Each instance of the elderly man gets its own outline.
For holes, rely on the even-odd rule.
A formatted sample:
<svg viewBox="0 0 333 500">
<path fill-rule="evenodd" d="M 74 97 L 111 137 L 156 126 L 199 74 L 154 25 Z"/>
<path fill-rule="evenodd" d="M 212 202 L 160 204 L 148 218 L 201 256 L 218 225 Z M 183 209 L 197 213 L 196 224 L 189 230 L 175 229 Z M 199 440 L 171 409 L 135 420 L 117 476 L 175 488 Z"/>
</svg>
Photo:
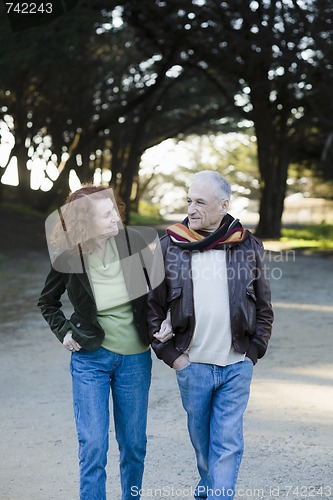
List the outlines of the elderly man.
<svg viewBox="0 0 333 500">
<path fill-rule="evenodd" d="M 161 285 L 149 293 L 148 302 L 148 322 L 153 348 L 157 356 L 175 370 L 183 405 L 187 413 L 189 435 L 195 451 L 200 480 L 195 490 L 195 498 L 221 499 L 234 497 L 237 478 L 243 452 L 243 415 L 248 402 L 253 365 L 265 354 L 272 327 L 273 315 L 270 299 L 270 290 L 265 271 L 263 244 L 228 213 L 231 190 L 229 183 L 217 172 L 204 171 L 195 174 L 188 192 L 188 217 L 180 224 L 175 224 L 167 229 L 167 235 L 161 239 L 165 271 L 165 278 Z M 170 318 L 170 326 L 164 321 L 166 317 Z"/>
</svg>

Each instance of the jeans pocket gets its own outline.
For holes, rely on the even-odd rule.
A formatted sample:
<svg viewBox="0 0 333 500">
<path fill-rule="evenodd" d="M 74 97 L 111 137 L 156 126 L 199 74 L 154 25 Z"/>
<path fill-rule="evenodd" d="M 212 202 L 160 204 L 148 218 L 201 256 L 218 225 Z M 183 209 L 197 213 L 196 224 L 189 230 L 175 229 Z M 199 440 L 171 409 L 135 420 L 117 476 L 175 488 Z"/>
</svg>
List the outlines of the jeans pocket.
<svg viewBox="0 0 333 500">
<path fill-rule="evenodd" d="M 245 378 L 249 378 L 251 380 L 253 375 L 254 367 L 252 360 L 248 359 L 245 359 L 243 362 L 244 372 Z"/>
<path fill-rule="evenodd" d="M 183 367 L 179 369 L 175 369 L 176 373 L 179 373 L 184 371 L 190 366 L 191 362 L 188 363 L 188 364 Z"/>
</svg>

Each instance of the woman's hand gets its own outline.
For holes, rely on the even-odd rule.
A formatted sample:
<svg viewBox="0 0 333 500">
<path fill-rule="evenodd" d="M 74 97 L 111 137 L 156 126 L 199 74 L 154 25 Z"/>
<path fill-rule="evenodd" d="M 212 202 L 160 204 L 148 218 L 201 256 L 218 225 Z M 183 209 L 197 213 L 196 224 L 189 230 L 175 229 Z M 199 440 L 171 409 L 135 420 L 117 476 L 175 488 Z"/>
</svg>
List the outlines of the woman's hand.
<svg viewBox="0 0 333 500">
<path fill-rule="evenodd" d="M 154 337 L 161 342 L 164 343 L 171 339 L 174 336 L 172 328 L 171 321 L 170 312 L 168 311 L 166 319 L 163 321 L 160 327 L 160 330 L 154 334 Z"/>
<path fill-rule="evenodd" d="M 82 348 L 81 347 L 72 337 L 72 333 L 68 332 L 64 338 L 63 340 L 63 344 L 66 349 L 72 352 L 73 351 L 78 351 Z"/>
</svg>

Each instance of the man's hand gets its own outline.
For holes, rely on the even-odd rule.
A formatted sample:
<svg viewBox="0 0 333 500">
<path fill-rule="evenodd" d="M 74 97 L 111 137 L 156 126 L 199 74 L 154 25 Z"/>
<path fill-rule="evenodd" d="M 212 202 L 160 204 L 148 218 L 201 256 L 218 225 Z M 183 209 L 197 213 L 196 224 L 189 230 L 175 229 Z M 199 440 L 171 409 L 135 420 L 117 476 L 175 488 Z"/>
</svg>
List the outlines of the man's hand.
<svg viewBox="0 0 333 500">
<path fill-rule="evenodd" d="M 181 369 L 188 365 L 190 361 L 189 358 L 188 354 L 184 354 L 183 352 L 178 358 L 177 357 L 173 363 L 172 368 L 174 368 L 176 371 Z"/>
<path fill-rule="evenodd" d="M 63 344 L 65 348 L 72 352 L 73 351 L 78 351 L 82 348 L 81 347 L 72 337 L 72 333 L 67 333 L 63 340 Z"/>
<path fill-rule="evenodd" d="M 161 325 L 160 330 L 153 335 L 156 339 L 163 343 L 167 342 L 169 340 L 174 336 L 171 323 L 170 312 L 168 311 L 166 319 L 163 321 Z"/>
</svg>

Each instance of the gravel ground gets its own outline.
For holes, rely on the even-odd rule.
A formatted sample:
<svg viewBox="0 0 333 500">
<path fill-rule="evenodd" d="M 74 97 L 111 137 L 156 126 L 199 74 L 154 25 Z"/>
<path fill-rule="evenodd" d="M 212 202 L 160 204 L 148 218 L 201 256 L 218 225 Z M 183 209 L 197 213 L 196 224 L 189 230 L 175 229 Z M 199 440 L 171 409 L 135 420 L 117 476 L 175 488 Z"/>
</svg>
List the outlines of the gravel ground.
<svg viewBox="0 0 333 500">
<path fill-rule="evenodd" d="M 268 353 L 255 367 L 250 401 L 245 419 L 245 452 L 239 477 L 237 498 L 271 499 L 275 498 L 295 500 L 302 498 L 333 499 L 333 430 L 333 370 L 332 357 L 333 321 L 333 260 L 326 258 L 296 254 L 290 252 L 268 252 L 275 316 L 274 330 Z M 69 354 L 51 333 L 35 305 L 49 266 L 43 238 L 42 221 L 33 222 L 25 217 L 11 221 L 1 215 L 0 280 L 0 298 L 1 302 L 0 333 L 2 347 L 0 353 L 0 452 L 2 459 L 0 471 L 0 498 L 8 500 L 78 500 L 77 444 L 72 411 Z M 197 480 L 194 456 L 186 428 L 186 418 L 181 405 L 174 373 L 153 355 L 153 378 L 150 396 L 148 431 L 148 448 L 142 498 L 193 498 L 192 492 Z M 117 448 L 111 426 L 108 472 L 108 499 L 113 500 L 120 498 Z"/>
</svg>

